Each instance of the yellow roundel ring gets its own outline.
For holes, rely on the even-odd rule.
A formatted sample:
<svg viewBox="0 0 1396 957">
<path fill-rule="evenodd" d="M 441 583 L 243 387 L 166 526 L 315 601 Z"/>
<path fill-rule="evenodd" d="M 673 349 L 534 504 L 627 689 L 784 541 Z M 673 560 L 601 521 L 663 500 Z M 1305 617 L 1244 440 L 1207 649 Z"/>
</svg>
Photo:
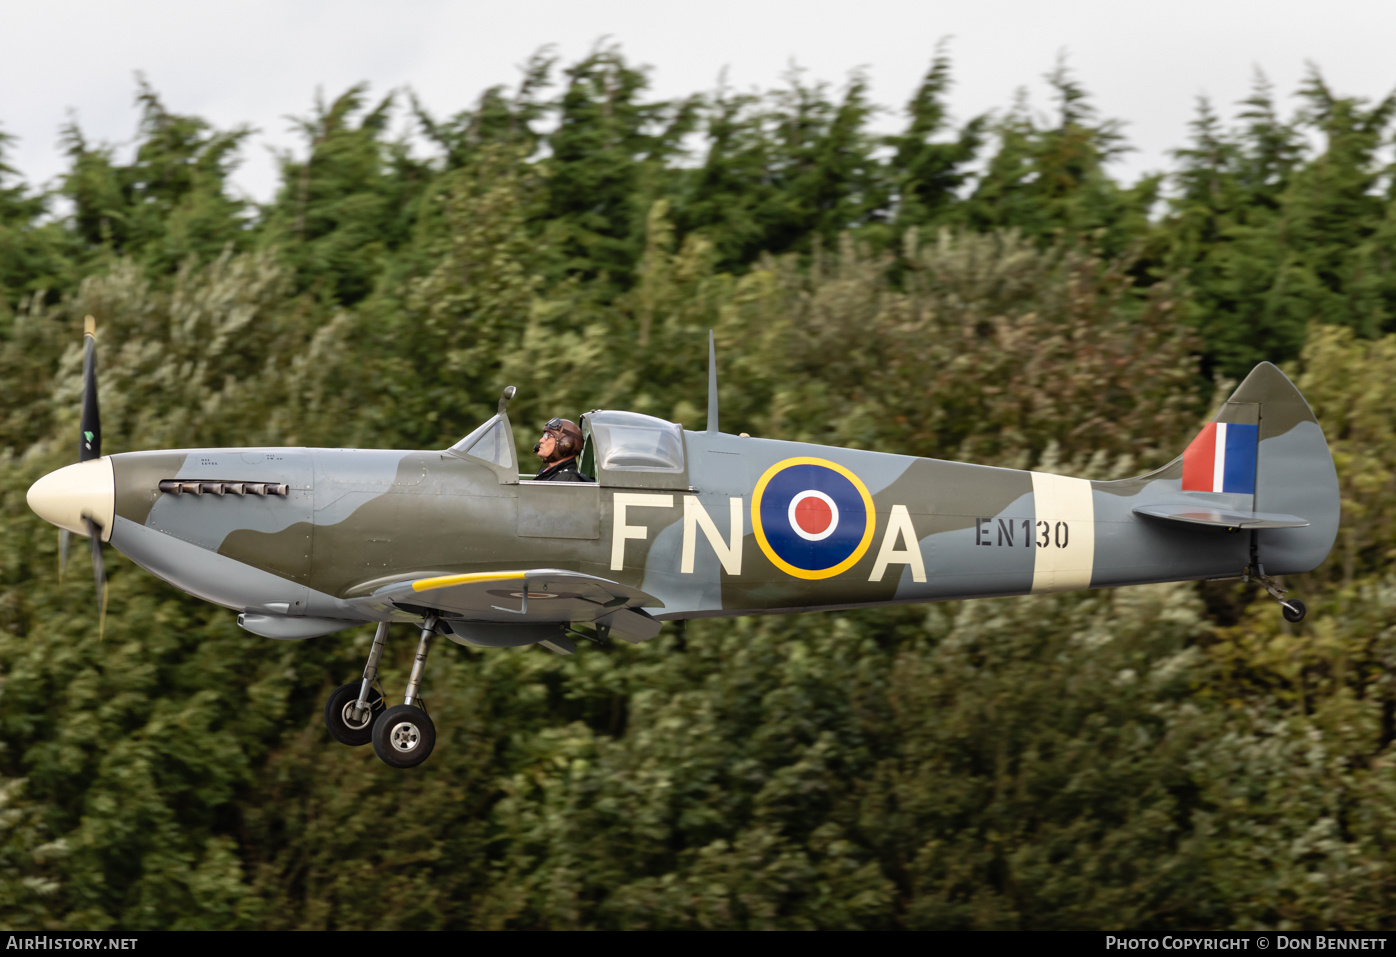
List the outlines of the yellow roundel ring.
<svg viewBox="0 0 1396 957">
<path fill-rule="evenodd" d="M 876 514 L 872 497 L 863 482 L 847 468 L 829 460 L 815 457 L 793 457 L 777 462 L 766 470 L 756 484 L 752 495 L 751 512 L 753 531 L 759 547 L 773 565 L 792 576 L 808 580 L 826 579 L 838 575 L 852 567 L 864 556 L 870 546 L 875 530 Z M 781 557 L 768 539 L 761 517 L 762 499 L 771 481 L 788 468 L 802 465 L 815 466 L 833 471 L 850 483 L 861 498 L 865 513 L 865 526 L 861 539 L 849 555 L 832 566 L 819 569 L 809 569 L 798 567 Z"/>
</svg>

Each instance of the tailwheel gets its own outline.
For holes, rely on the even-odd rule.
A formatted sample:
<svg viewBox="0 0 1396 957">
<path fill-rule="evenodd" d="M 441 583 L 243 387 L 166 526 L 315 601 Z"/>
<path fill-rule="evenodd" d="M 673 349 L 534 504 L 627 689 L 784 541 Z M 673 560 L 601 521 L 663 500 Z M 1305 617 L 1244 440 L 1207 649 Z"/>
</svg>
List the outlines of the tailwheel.
<svg viewBox="0 0 1396 957">
<path fill-rule="evenodd" d="M 1241 577 L 1242 582 L 1253 581 L 1259 583 L 1266 591 L 1281 607 L 1282 614 L 1285 620 L 1291 623 L 1298 623 L 1305 618 L 1307 611 L 1305 603 L 1297 599 L 1286 599 L 1287 589 L 1281 586 L 1278 580 L 1265 574 L 1263 566 L 1258 563 L 1253 563 L 1244 570 Z"/>
<path fill-rule="evenodd" d="M 409 768 L 417 766 L 429 756 L 434 746 L 436 734 L 433 723 L 424 710 L 405 704 L 391 707 L 379 714 L 373 724 L 372 740 L 376 754 L 387 764 L 396 768 Z"/>
<path fill-rule="evenodd" d="M 370 688 L 366 701 L 367 706 L 356 720 L 354 715 L 362 686 L 362 682 L 351 682 L 337 688 L 327 699 L 324 712 L 324 721 L 330 736 L 339 743 L 355 747 L 369 744 L 372 738 L 374 720 L 384 709 L 385 703 L 381 694 L 375 689 Z"/>
</svg>

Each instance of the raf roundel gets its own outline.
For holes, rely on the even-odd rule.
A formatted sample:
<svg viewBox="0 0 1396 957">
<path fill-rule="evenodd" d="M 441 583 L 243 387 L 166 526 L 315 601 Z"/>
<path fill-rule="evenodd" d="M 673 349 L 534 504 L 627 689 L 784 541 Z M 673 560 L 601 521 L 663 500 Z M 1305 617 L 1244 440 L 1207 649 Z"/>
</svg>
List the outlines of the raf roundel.
<svg viewBox="0 0 1396 957">
<path fill-rule="evenodd" d="M 848 469 L 825 459 L 806 457 L 785 459 L 768 468 L 756 485 L 752 500 L 752 525 L 758 545 L 774 565 L 792 576 L 812 580 L 832 577 L 852 567 L 865 554 L 873 538 L 875 513 L 871 496 L 862 481 Z"/>
</svg>

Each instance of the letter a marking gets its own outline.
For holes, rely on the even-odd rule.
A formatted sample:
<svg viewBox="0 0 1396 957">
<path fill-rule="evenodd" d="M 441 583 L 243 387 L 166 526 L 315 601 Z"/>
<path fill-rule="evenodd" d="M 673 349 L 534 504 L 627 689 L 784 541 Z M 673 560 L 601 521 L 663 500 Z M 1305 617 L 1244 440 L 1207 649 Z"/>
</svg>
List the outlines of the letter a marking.
<svg viewBox="0 0 1396 957">
<path fill-rule="evenodd" d="M 888 518 L 888 523 L 869 581 L 880 583 L 890 563 L 909 564 L 914 582 L 926 582 L 926 574 L 918 540 L 906 505 L 892 505 Z M 899 540 L 905 543 L 905 548 L 896 548 Z"/>
</svg>

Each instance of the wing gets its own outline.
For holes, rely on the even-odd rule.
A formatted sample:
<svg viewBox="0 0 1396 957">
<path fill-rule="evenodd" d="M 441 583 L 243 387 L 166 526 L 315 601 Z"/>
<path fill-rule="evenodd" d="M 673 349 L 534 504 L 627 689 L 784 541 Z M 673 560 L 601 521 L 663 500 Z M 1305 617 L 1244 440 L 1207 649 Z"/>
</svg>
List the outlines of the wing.
<svg viewBox="0 0 1396 957">
<path fill-rule="evenodd" d="M 558 638 L 563 626 L 584 623 L 596 626 L 598 633 L 610 634 L 636 644 L 655 636 L 662 625 L 643 610 L 642 606 L 663 607 L 662 602 L 639 589 L 583 573 L 557 569 L 529 569 L 439 576 L 406 580 L 382 586 L 369 595 L 349 601 L 365 611 L 377 614 L 436 612 L 458 637 L 471 644 L 505 646 L 542 642 L 555 650 L 566 650 L 572 643 Z"/>
</svg>

